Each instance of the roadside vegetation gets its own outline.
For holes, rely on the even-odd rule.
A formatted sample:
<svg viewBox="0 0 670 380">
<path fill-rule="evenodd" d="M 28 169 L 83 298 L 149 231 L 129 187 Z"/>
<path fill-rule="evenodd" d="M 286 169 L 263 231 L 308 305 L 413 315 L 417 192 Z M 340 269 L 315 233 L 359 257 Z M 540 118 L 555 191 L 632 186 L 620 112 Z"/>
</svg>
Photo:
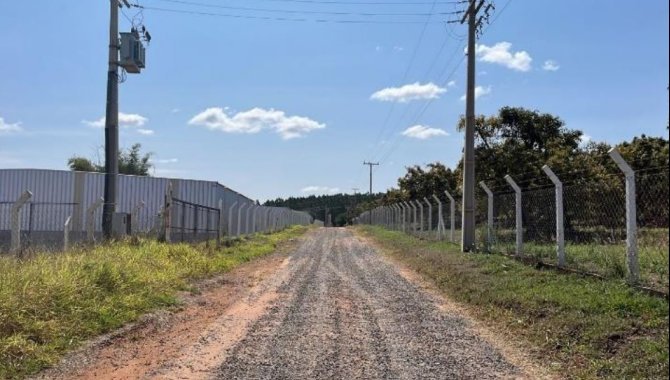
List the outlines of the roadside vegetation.
<svg viewBox="0 0 670 380">
<path fill-rule="evenodd" d="M 109 332 L 137 319 L 142 315 L 158 309 L 176 305 L 178 292 L 192 289 L 191 284 L 195 281 L 226 272 L 240 264 L 275 251 L 278 244 L 302 235 L 308 227 L 296 226 L 277 233 L 230 241 L 220 249 L 199 245 L 177 244 L 173 245 L 146 240 L 113 243 L 87 249 L 82 248 L 61 254 L 39 254 L 22 261 L 7 257 L 0 257 L 0 379 L 22 378 L 57 363 L 66 351 L 76 348 L 87 339 Z"/>
<path fill-rule="evenodd" d="M 395 231 L 386 230 L 378 227 L 360 226 L 357 231 L 379 243 L 384 252 L 405 264 L 433 283 L 451 299 L 464 305 L 474 316 L 488 324 L 495 331 L 512 339 L 529 343 L 529 350 L 532 355 L 562 377 L 575 378 L 623 378 L 668 379 L 668 304 L 667 300 L 642 293 L 631 288 L 621 279 L 597 279 L 532 267 L 501 255 L 460 253 L 458 246 L 447 242 L 429 242 Z"/>
</svg>

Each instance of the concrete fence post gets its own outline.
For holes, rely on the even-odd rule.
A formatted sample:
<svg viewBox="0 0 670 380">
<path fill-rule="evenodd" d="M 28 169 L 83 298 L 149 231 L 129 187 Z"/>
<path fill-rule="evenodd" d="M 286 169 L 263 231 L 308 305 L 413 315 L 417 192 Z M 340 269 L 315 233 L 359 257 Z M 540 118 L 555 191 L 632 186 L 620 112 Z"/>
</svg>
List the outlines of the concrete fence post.
<svg viewBox="0 0 670 380">
<path fill-rule="evenodd" d="M 21 249 L 21 216 L 20 212 L 22 208 L 25 204 L 32 196 L 32 192 L 25 190 L 19 197 L 12 206 L 11 211 L 10 221 L 11 225 L 11 235 L 10 252 L 15 254 L 19 254 Z"/>
<path fill-rule="evenodd" d="M 412 233 L 416 233 L 417 225 L 417 209 L 415 204 L 410 199 L 410 202 L 409 202 L 412 208 L 413 218 L 412 229 Z"/>
<path fill-rule="evenodd" d="M 223 199 L 219 199 L 218 205 L 219 215 L 218 221 L 217 236 L 217 248 L 221 247 L 222 238 L 224 233 L 224 204 Z"/>
<path fill-rule="evenodd" d="M 450 240 L 452 243 L 455 242 L 455 200 L 451 194 L 446 190 L 445 189 L 445 194 L 449 200 L 450 202 Z"/>
<path fill-rule="evenodd" d="M 245 234 L 249 235 L 250 234 L 252 233 L 251 229 L 251 225 L 253 213 L 256 207 L 258 207 L 254 204 L 251 204 L 247 209 L 245 219 L 246 217 L 245 224 Z"/>
<path fill-rule="evenodd" d="M 86 222 L 87 226 L 87 240 L 90 244 L 95 242 L 95 222 L 94 215 L 96 210 L 101 207 L 104 203 L 104 198 L 100 197 L 87 208 L 87 218 Z"/>
<path fill-rule="evenodd" d="M 174 193 L 172 181 L 171 180 L 168 184 L 165 196 L 163 212 L 163 223 L 165 242 L 170 243 L 171 241 L 172 218 L 173 214 L 173 203 Z"/>
<path fill-rule="evenodd" d="M 419 216 L 420 216 L 419 223 L 419 231 L 422 232 L 423 232 L 424 228 L 424 210 L 423 205 L 420 200 L 415 200 L 415 204 L 416 204 L 420 211 Z"/>
<path fill-rule="evenodd" d="M 233 237 L 233 212 L 238 203 L 236 200 L 230 207 L 228 210 L 227 227 L 227 233 L 229 237 Z"/>
<path fill-rule="evenodd" d="M 403 232 L 406 233 L 406 219 L 407 212 L 406 205 L 404 202 L 400 202 L 399 204 L 401 208 L 402 213 L 401 218 L 401 222 L 402 226 L 401 227 Z"/>
<path fill-rule="evenodd" d="M 432 230 L 432 205 L 426 197 L 422 198 L 428 207 L 428 211 L 427 226 L 429 232 L 433 231 Z"/>
<path fill-rule="evenodd" d="M 494 196 L 492 192 L 489 188 L 485 183 L 481 180 L 480 185 L 487 195 L 487 206 L 488 204 L 487 211 L 487 249 L 490 251 L 493 244 L 494 219 Z"/>
<path fill-rule="evenodd" d="M 516 255 L 518 256 L 522 255 L 523 251 L 523 229 L 522 206 L 522 194 L 521 189 L 512 178 L 512 177 L 506 174 L 505 179 L 515 191 L 515 205 L 516 227 Z"/>
<path fill-rule="evenodd" d="M 432 196 L 435 201 L 437 202 L 438 206 L 438 211 L 437 232 L 437 240 L 441 240 L 445 231 L 445 229 L 443 217 L 443 206 L 441 200 L 434 193 Z"/>
<path fill-rule="evenodd" d="M 63 251 L 68 251 L 68 250 L 70 246 L 70 241 L 69 237 L 70 235 L 70 231 L 72 227 L 72 216 L 68 216 L 63 226 Z"/>
<path fill-rule="evenodd" d="M 140 201 L 133 209 L 131 215 L 131 234 L 135 234 L 139 231 L 138 227 L 139 223 L 139 214 L 141 210 L 145 205 L 145 201 Z"/>
<path fill-rule="evenodd" d="M 555 185 L 556 223 L 557 260 L 559 267 L 564 267 L 566 264 L 565 249 L 564 217 L 563 187 L 562 183 L 560 180 L 551 169 L 548 165 L 544 165 L 542 168 L 545 173 Z"/>
<path fill-rule="evenodd" d="M 238 236 L 238 237 L 242 235 L 241 231 L 242 225 L 242 221 L 241 223 L 242 218 L 242 214 L 243 210 L 247 205 L 247 203 L 243 203 L 238 207 L 237 226 L 236 236 Z"/>
<path fill-rule="evenodd" d="M 616 147 L 610 150 L 609 154 L 623 173 L 625 174 L 626 214 L 626 237 L 627 261 L 628 281 L 632 284 L 638 283 L 640 278 L 638 257 L 637 234 L 636 188 L 635 177 L 634 171 L 623 158 Z"/>
</svg>

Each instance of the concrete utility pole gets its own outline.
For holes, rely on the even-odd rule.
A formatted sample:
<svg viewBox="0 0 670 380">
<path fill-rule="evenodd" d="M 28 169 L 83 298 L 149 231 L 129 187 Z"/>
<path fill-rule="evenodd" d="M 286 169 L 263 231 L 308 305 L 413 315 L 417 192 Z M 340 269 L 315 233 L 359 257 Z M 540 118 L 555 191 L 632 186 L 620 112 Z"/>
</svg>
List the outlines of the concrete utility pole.
<svg viewBox="0 0 670 380">
<path fill-rule="evenodd" d="M 118 67 L 119 36 L 118 29 L 118 12 L 119 4 L 118 0 L 110 0 L 109 56 L 107 82 L 107 94 L 105 124 L 105 171 L 104 194 L 103 216 L 102 225 L 104 238 L 109 239 L 112 235 L 112 222 L 116 207 L 117 191 L 118 157 Z"/>
<path fill-rule="evenodd" d="M 463 195 L 462 228 L 462 252 L 474 251 L 475 247 L 475 145 L 475 72 L 476 57 L 475 50 L 476 46 L 477 30 L 481 23 L 481 19 L 477 21 L 477 14 L 486 1 L 480 0 L 478 5 L 476 0 L 469 0 L 468 8 L 461 20 L 461 24 L 468 20 L 467 81 L 466 104 L 466 120 L 464 154 Z"/>
<path fill-rule="evenodd" d="M 372 177 L 373 173 L 372 170 L 373 166 L 377 166 L 381 165 L 379 163 L 367 162 L 362 163 L 369 166 L 369 194 L 372 195 Z M 372 212 L 371 214 L 370 212 L 369 217 L 370 224 L 372 224 Z"/>
</svg>

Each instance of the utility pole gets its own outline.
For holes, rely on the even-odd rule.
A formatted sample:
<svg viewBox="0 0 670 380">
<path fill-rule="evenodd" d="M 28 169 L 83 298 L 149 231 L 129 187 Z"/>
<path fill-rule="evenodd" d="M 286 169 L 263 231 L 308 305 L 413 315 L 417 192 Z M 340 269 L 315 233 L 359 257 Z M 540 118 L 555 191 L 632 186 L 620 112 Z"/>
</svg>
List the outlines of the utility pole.
<svg viewBox="0 0 670 380">
<path fill-rule="evenodd" d="M 475 133 L 475 76 L 476 54 L 475 52 L 478 30 L 481 26 L 482 19 L 477 20 L 477 15 L 484 4 L 486 0 L 479 0 L 478 5 L 476 0 L 469 0 L 468 7 L 461 20 L 461 24 L 468 20 L 467 77 L 466 108 L 466 119 L 464 153 L 463 196 L 462 227 L 462 251 L 467 252 L 474 251 L 475 247 Z M 488 11 L 493 7 L 490 3 L 486 10 L 487 14 L 486 19 L 488 19 Z"/>
<path fill-rule="evenodd" d="M 116 210 L 118 165 L 118 148 L 119 144 L 118 133 L 118 62 L 119 43 L 118 22 L 118 11 L 120 4 L 117 0 L 110 0 L 109 56 L 107 83 L 107 92 L 105 124 L 105 171 L 104 194 L 103 217 L 102 223 L 104 239 L 110 239 L 112 235 L 112 224 L 113 216 Z"/>
<path fill-rule="evenodd" d="M 372 186 L 373 166 L 377 166 L 381 165 L 377 162 L 378 163 L 369 162 L 365 162 L 362 164 L 370 166 L 369 167 L 369 195 L 372 196 Z M 372 214 L 370 211 L 369 216 L 369 223 L 372 224 Z"/>
</svg>

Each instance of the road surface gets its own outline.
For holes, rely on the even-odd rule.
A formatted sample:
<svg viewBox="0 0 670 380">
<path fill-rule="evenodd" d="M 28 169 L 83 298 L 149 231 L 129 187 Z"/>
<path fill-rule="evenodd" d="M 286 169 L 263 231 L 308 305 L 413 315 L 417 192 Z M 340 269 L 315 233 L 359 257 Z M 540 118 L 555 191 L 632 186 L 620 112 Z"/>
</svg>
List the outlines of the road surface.
<svg viewBox="0 0 670 380">
<path fill-rule="evenodd" d="M 322 228 L 310 232 L 295 245 L 288 254 L 280 254 L 252 263 L 211 286 L 208 290 L 188 301 L 181 312 L 153 317 L 74 356 L 56 370 L 42 374 L 42 378 L 157 379 L 480 379 L 531 377 L 476 332 L 471 323 L 456 311 L 441 307 L 440 300 L 403 274 L 399 267 L 381 256 L 371 245 L 356 237 L 348 229 Z"/>
</svg>

